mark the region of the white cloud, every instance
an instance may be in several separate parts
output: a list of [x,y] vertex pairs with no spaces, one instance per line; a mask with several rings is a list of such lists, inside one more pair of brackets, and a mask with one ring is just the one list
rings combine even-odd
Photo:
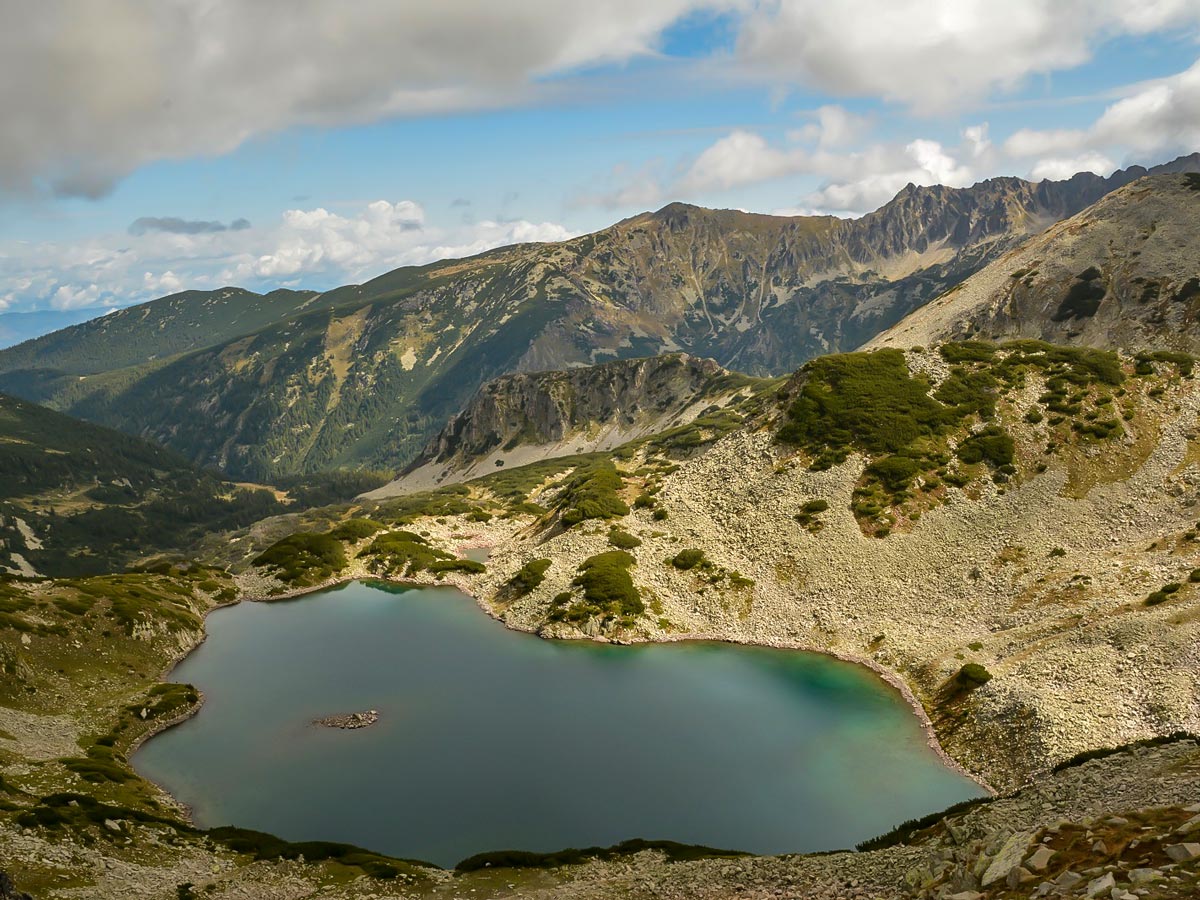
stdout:
[[1107,174],[1118,166],[1111,159],[1115,155],[1125,160],[1149,160],[1194,152],[1200,148],[1200,65],[1200,61],[1180,74],[1131,87],[1126,96],[1107,107],[1090,127],[1078,129],[1043,130],[1021,129],[1004,141],[1004,150],[1012,158],[1030,160],[1030,173],[1035,177],[1060,177],[1067,167],[1078,164],[1080,168]]
[[811,156],[804,148],[782,148],[773,146],[759,134],[743,130],[735,130],[706,149],[698,156],[678,185],[680,189],[687,192],[714,189],[726,189],[746,184],[778,178],[804,170],[810,163]]
[[423,208],[415,202],[377,200],[346,216],[321,208],[287,210],[272,227],[188,233],[148,231],[135,235],[123,233],[96,237],[74,245],[17,243],[0,247],[0,281],[7,289],[0,299],[8,307],[68,309],[95,305],[120,306],[187,289],[211,289],[231,283],[262,290],[283,285],[327,287],[342,283],[363,281],[393,268],[476,254],[500,246],[516,243],[564,240],[573,233],[553,222],[489,221],[445,227],[428,222]]
[[868,117],[855,114],[841,106],[829,104],[820,107],[811,113],[813,120],[798,130],[796,137],[802,140],[815,143],[820,150],[853,145],[870,129],[871,122]]
[[505,0],[448,0],[438,3],[385,0],[256,0],[252,4],[235,0],[39,0],[10,10],[0,34],[0,109],[4,109],[4,137],[0,144],[0,189],[27,190],[44,183],[61,193],[97,196],[134,168],[152,160],[228,152],[250,137],[297,125],[327,125],[519,103],[548,90],[544,78],[579,68],[653,53],[663,29],[691,11],[737,5],[741,0]]
[[1080,172],[1089,172],[1106,177],[1118,168],[1112,160],[1101,154],[1092,152],[1074,157],[1050,157],[1041,159],[1031,168],[1030,175],[1033,180],[1065,180]]
[[1125,0],[893,0],[769,0],[750,15],[739,37],[737,55],[741,65],[772,81],[800,83],[842,95],[872,96],[903,103],[926,113],[957,109],[997,92],[1013,90],[1033,74],[1067,70],[1088,61],[1101,41],[1118,34],[1142,34],[1194,26],[1200,21],[1200,6],[1193,0],[1154,0],[1136,5]]
[[[802,199],[796,208],[854,214],[870,211],[890,199],[908,183],[966,186],[976,178],[975,164],[990,155],[986,124],[965,129],[960,147],[950,148],[937,141],[920,138],[903,145],[875,143],[856,150],[829,146],[829,139],[815,129],[801,129],[791,134],[789,143],[774,145],[755,132],[739,130],[725,136],[700,153],[671,190],[685,195],[728,189],[752,183],[796,176],[814,176],[826,179],[826,186]],[[811,148],[794,142],[807,138],[815,143]]]

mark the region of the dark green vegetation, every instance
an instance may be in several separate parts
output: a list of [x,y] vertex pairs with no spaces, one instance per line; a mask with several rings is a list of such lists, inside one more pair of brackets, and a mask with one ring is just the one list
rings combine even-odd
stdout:
[[456,558],[451,554],[432,546],[425,538],[412,532],[401,530],[384,533],[376,538],[358,555],[369,559],[371,570],[377,574],[396,577],[411,577],[423,571],[439,576],[454,571],[473,573],[483,572],[486,568],[483,564],[472,560]]
[[115,431],[84,423],[20,400],[0,395],[0,567],[15,565],[11,553],[17,553],[40,573],[54,576],[90,574],[121,569],[132,560],[155,552],[187,547],[209,532],[240,527],[283,510],[270,491],[244,489],[228,484],[216,474],[200,471],[175,453]]
[[965,663],[954,677],[957,686],[965,690],[972,690],[985,684],[992,679],[991,673],[982,665],[978,663]]
[[1170,582],[1148,595],[1144,602],[1145,606],[1154,606],[1165,602],[1181,591],[1183,585],[1178,582]]
[[454,867],[458,872],[470,872],[488,868],[551,868],[582,863],[591,860],[609,861],[651,850],[660,852],[673,862],[713,858],[739,858],[749,854],[675,842],[631,839],[610,847],[569,848],[549,853],[539,853],[512,850],[488,852],[474,855],[463,860]]
[[610,529],[608,536],[608,540],[610,545],[618,549],[625,550],[631,550],[641,546],[642,541],[634,535],[615,526]]
[[905,821],[888,832],[857,844],[855,849],[861,852],[884,849],[910,843],[917,834],[935,826],[947,818],[951,818],[957,814],[966,812],[978,806],[992,802],[998,798],[989,796],[970,799],[954,804],[941,811]]
[[[363,466],[395,470],[415,458],[429,437],[487,380],[515,370],[533,354],[553,369],[679,349],[760,375],[782,375],[818,353],[856,347],[1020,243],[1035,224],[1078,212],[1143,170],[1080,182],[987,182],[965,189],[921,188],[902,192],[882,209],[859,219],[766,216],[674,204],[562,244],[507,247],[471,258],[395,270],[367,282],[321,293],[278,291],[262,296],[235,288],[175,294],[0,352],[0,389],[169,446],[197,464],[218,467],[241,480],[270,481],[284,475]],[[878,274],[893,260],[924,252],[935,241],[954,256],[891,280]],[[875,309],[869,316],[846,316],[845,311],[871,301]],[[684,445],[696,439],[693,430],[664,438]],[[761,303],[766,284],[782,302]],[[755,321],[754,328],[713,325]]]
[[686,571],[690,570],[703,563],[707,562],[705,555],[702,550],[694,549],[684,549],[671,559],[671,563],[675,568]]
[[828,510],[830,504],[826,500],[820,498],[808,501],[803,504],[800,511],[793,516],[796,522],[812,533],[816,533],[823,529],[824,523],[818,518],[819,514]]
[[752,579],[746,578],[736,571],[728,570],[714,563],[707,558],[703,551],[693,548],[688,548],[681,551],[668,561],[676,569],[687,572],[693,572],[713,584],[726,580],[733,588],[744,588],[751,587],[754,583]]
[[273,480],[272,484],[284,491],[295,505],[306,508],[324,506],[350,501],[359,495],[379,487],[392,479],[392,473],[363,469],[325,471],[302,475],[285,476]]
[[[291,587],[309,587],[332,579],[347,568],[346,545],[374,537],[356,556],[368,560],[368,567],[374,574],[387,577],[412,577],[424,571],[439,577],[451,572],[481,573],[486,570],[484,564],[468,559],[462,559],[431,545],[425,537],[408,530],[391,530],[379,521],[362,517],[346,519],[325,533],[300,531],[278,540],[254,559],[252,563]],[[420,516],[410,504],[402,503],[400,512],[391,521],[412,521]],[[434,509],[446,510],[448,497],[432,500]],[[455,504],[456,515],[472,510],[465,503],[461,509]],[[454,493],[449,499],[459,498]]]
[[1115,747],[1094,749],[1082,752],[1058,763],[1052,768],[1051,772],[1059,772],[1093,760],[1105,758],[1137,750],[1141,748],[1160,746],[1183,740],[1200,741],[1200,736],[1186,731],[1176,731],[1169,734],[1139,740]]
[[[923,507],[939,502],[947,485],[964,488],[986,467],[995,483],[1004,483],[1018,475],[1015,438],[997,418],[1000,403],[1033,373],[1045,380],[1038,407],[1024,414],[1025,423],[1036,426],[1049,417],[1059,443],[1100,441],[1121,436],[1125,431],[1116,416],[1113,394],[1126,379],[1118,355],[1106,351],[1061,347],[1036,341],[1015,341],[1003,345],[966,341],[941,345],[940,354],[952,367],[936,388],[923,376],[909,371],[903,351],[891,349],[818,358],[806,364],[787,391],[788,407],[777,437],[808,452],[814,471],[838,465],[856,451],[868,458],[864,475],[854,494],[852,508],[865,532],[884,537],[897,523],[899,514],[918,515]],[[813,511],[801,510],[796,520],[812,531],[820,530]],[[1185,367],[1190,364],[1179,354],[1157,360]],[[1154,360],[1146,359],[1152,375]]]
[[323,841],[290,842],[266,833],[235,827],[226,826],[206,830],[207,836],[237,852],[245,854],[256,860],[293,860],[302,858],[310,862],[333,861],[362,870],[367,875],[381,879],[393,879],[414,866],[436,867],[431,864],[412,860],[402,860],[376,853],[348,844]]
[[610,460],[600,460],[593,464],[578,467],[564,485],[557,502],[563,524],[569,527],[588,519],[608,519],[626,516],[631,510],[618,493],[623,489],[623,480]]
[[891,454],[912,447],[919,438],[939,435],[955,422],[952,411],[929,395],[929,383],[910,374],[902,351],[888,349],[873,352],[833,355],[813,360],[804,367],[798,394],[787,409],[787,420],[777,435],[784,442],[799,445],[814,452],[813,469],[827,469],[844,461],[854,449],[873,455]]
[[254,565],[265,570],[286,583],[296,587],[308,587],[326,580],[346,568],[347,562],[343,543],[331,534],[298,532],[278,541],[253,560]]
[[582,600],[576,600],[571,592],[556,597],[550,617],[551,621],[563,621],[578,625],[594,617],[602,621],[613,620],[624,627],[632,626],[638,617],[644,613],[645,606],[628,570],[636,564],[635,557],[623,550],[614,550],[588,557],[581,565],[573,584],[583,590]]
[[519,597],[529,594],[545,580],[545,574],[553,563],[547,558],[536,558],[525,562],[513,577],[511,582],[514,590]]

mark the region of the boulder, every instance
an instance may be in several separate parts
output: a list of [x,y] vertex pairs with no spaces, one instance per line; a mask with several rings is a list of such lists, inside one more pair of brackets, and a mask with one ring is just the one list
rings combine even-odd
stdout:
[[1091,898],[1110,893],[1115,888],[1116,884],[1113,874],[1110,872],[1092,880],[1088,885],[1086,891],[1085,896]]
[[1024,865],[1028,870],[1040,872],[1045,870],[1050,861],[1057,852],[1046,845],[1040,845],[1025,861]]
[[1017,833],[1007,839],[994,856],[984,872],[981,881],[982,887],[987,887],[999,881],[1006,879],[1010,871],[1019,866],[1028,845],[1029,835],[1024,833]]
[[1170,859],[1175,862],[1185,862],[1200,856],[1200,843],[1186,842],[1184,843],[1174,844],[1165,846],[1164,850]]

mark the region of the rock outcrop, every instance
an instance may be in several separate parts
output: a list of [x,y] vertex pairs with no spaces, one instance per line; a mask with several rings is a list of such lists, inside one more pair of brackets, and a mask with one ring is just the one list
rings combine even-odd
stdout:
[[504,376],[484,384],[461,412],[454,416],[399,478],[365,496],[379,498],[463,481],[496,471],[499,466],[518,466],[535,460],[610,449],[634,439],[693,421],[701,411],[725,404],[733,397],[765,382],[726,371],[714,361],[681,353],[657,357],[616,361],[592,367]]
[[1149,176],[1117,190],[1086,210],[1059,223],[1003,257],[871,340],[867,346],[911,346],[967,337],[987,339],[1036,338],[1062,344],[1132,349],[1200,350],[1200,228],[1200,176],[1192,173]]

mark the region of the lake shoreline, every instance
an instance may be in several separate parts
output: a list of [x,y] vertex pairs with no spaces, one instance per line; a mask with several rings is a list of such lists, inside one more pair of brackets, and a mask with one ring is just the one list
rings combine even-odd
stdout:
[[[850,668],[844,668],[839,675],[837,669],[821,665],[817,658],[822,658],[853,665],[855,660],[841,658],[838,654],[818,653],[806,661],[798,656],[788,663],[788,655],[773,656],[762,656],[763,665],[780,666],[780,672],[811,672],[818,678],[823,679],[813,684],[846,685],[845,690],[851,690],[851,684],[855,694],[847,694],[844,701],[840,700],[840,694],[830,696],[821,703],[832,703],[836,707],[845,702],[851,703],[847,710],[858,708],[857,718],[853,721],[859,721],[861,726],[887,728],[879,734],[887,733],[895,736],[896,755],[894,756],[897,768],[893,774],[886,776],[897,785],[909,784],[907,788],[902,788],[895,796],[908,798],[894,808],[889,806],[882,817],[877,811],[873,814],[866,814],[864,805],[862,818],[867,827],[861,832],[842,837],[838,845],[842,847],[849,846],[855,841],[862,839],[864,834],[874,834],[876,829],[883,832],[895,823],[887,813],[888,809],[894,815],[895,821],[922,814],[928,810],[935,811],[956,802],[962,797],[980,797],[980,788],[990,794],[989,790],[973,780],[957,766],[948,766],[945,756],[935,753],[936,761],[926,753],[926,749],[934,749],[929,743],[929,732],[922,728],[922,738],[918,738],[912,731],[911,720],[907,718],[905,711],[895,706],[896,696],[891,691],[895,691],[907,700],[905,692],[899,689],[892,679],[883,678],[886,689],[876,682],[872,685],[872,679],[861,674],[856,675]],[[403,598],[399,595],[389,598],[383,592],[390,587],[395,588],[420,590],[428,601],[435,607],[444,609],[453,622],[474,623],[461,637],[456,637],[454,632],[444,639],[448,642],[446,652],[453,646],[474,647],[473,641],[481,639],[498,647],[505,647],[509,638],[502,637],[486,620],[479,618],[475,611],[462,604],[463,598],[458,593],[467,593],[475,601],[475,605],[479,607],[478,596],[463,589],[463,585],[446,582],[438,583],[432,580],[410,580],[410,578],[384,578],[369,576],[365,577],[345,577],[322,584],[314,584],[303,589],[288,590],[289,592],[272,595],[267,598],[259,594],[248,592],[242,593],[240,599],[225,606],[236,606],[245,600],[267,604],[271,601],[301,599],[308,595],[325,593],[323,611],[315,622],[324,623],[331,628],[343,616],[338,610],[338,602],[336,598],[338,589],[353,585],[346,597],[347,602],[357,600],[367,594],[373,594],[375,599],[371,608],[395,608],[396,612],[388,614],[404,616],[403,608],[408,608],[402,604]],[[184,764],[186,770],[190,769],[187,763],[173,763],[169,760],[190,760],[197,751],[186,749],[188,744],[193,738],[190,732],[186,736],[177,736],[164,746],[161,751],[157,750],[136,767],[143,778],[154,783],[158,790],[170,797],[173,808],[181,810],[187,820],[196,825],[198,815],[204,819],[198,823],[206,827],[229,822],[236,823],[251,821],[251,827],[262,829],[266,832],[276,832],[279,823],[273,823],[269,820],[256,823],[252,820],[246,820],[248,806],[241,800],[225,808],[219,804],[220,809],[215,808],[203,814],[202,806],[207,806],[194,796],[188,803],[198,803],[195,809],[188,809],[187,804],[180,798],[175,798],[169,788],[176,783],[172,774],[179,764]],[[858,738],[850,737],[850,732],[846,732],[846,738],[840,738],[831,731],[828,738],[822,737],[820,731],[813,732],[804,723],[808,714],[803,706],[793,708],[794,715],[788,715],[787,707],[781,706],[769,713],[769,721],[781,721],[780,739],[784,742],[780,745],[782,749],[792,748],[791,752],[811,752],[823,747],[822,754],[835,754],[830,759],[843,757],[833,747],[842,739],[850,739],[858,749],[853,752],[858,756],[866,755],[857,764],[870,767],[869,759],[876,753],[860,743]],[[725,671],[720,665],[715,670],[704,662],[708,657],[702,648],[698,648],[692,652],[686,652],[684,656],[665,655],[660,658],[652,653],[648,656],[637,656],[655,667],[653,671],[658,670],[659,663],[651,661],[661,659],[670,671],[674,669],[671,659],[690,660],[690,666],[702,666],[701,670],[693,673],[697,678],[685,678],[685,684],[704,684],[715,678],[721,678],[716,674],[712,674],[707,678],[702,676],[704,671],[711,673]],[[205,641],[195,639],[185,653],[178,654],[178,658],[167,677],[184,682],[203,684],[215,689],[215,683],[210,684],[208,679],[212,676],[211,666],[214,659],[220,660],[225,658],[220,653],[214,658],[204,657],[209,662],[197,668],[190,666],[179,672],[177,667]],[[798,842],[784,841],[767,841],[765,845],[758,841],[756,853],[755,845],[751,843],[751,852],[765,857],[786,856],[796,853],[823,852],[826,848],[819,840],[813,842],[811,836]],[[742,646],[748,649],[758,645],[765,649],[784,650],[801,650],[806,653],[805,648],[793,646],[769,647],[765,644],[745,641],[729,641],[702,635],[677,635],[666,641],[633,641],[624,643],[648,645],[655,643],[665,643],[680,644],[680,650],[684,644],[722,644],[729,647]],[[180,724],[198,713],[211,698],[203,695],[199,702],[171,721],[164,721],[148,729],[138,741],[138,746],[148,742],[150,738]],[[263,640],[275,631],[276,619],[260,614],[249,621],[259,623],[253,631],[248,633],[244,639],[256,644]],[[293,625],[287,623],[303,623],[312,618],[299,608],[295,608],[282,623],[282,628],[286,629],[286,634],[292,634]],[[214,634],[221,635],[226,634],[231,628],[240,635],[242,630],[238,624],[243,619],[229,619]],[[714,846],[739,845],[737,840],[715,841],[708,839],[692,836],[679,840],[698,841]],[[334,699],[334,703],[355,703],[355,697],[361,696],[358,688],[354,688],[353,683],[348,691],[341,695],[341,700]],[[564,638],[544,634],[540,635],[529,629],[508,629],[519,634],[525,634],[536,637],[540,637],[547,643]],[[555,655],[546,656],[547,650],[539,650],[527,644],[523,653],[517,650],[518,655],[526,654],[533,650],[535,659],[558,659]],[[619,685],[623,683],[621,678],[617,683],[612,685],[612,690],[618,691],[611,702],[624,709],[626,702],[632,700],[632,695],[621,701]],[[394,854],[403,852],[408,845],[403,842],[392,841],[387,852]],[[360,834],[353,839],[356,845],[373,846],[372,842]],[[623,643],[618,641],[590,640],[589,643],[596,647],[601,647],[605,644],[618,644]],[[603,653],[601,659],[608,659],[612,653],[617,653],[616,659],[626,659],[619,650],[613,649]],[[203,634],[205,638],[209,636],[208,624],[205,616],[205,628],[202,633],[198,630],[191,632],[197,639]],[[454,589],[455,595],[446,593],[439,595],[431,589],[439,587]],[[636,817],[629,823],[631,835],[638,833],[637,823],[641,817]],[[601,844],[611,840],[617,840],[624,830],[619,828],[617,833],[600,840]],[[721,790],[738,792],[737,779],[733,779],[733,785],[727,785]],[[763,696],[769,710],[772,706],[767,698],[774,695],[768,690]],[[862,701],[851,699],[864,690]],[[664,832],[656,832],[656,834],[674,834],[673,830],[669,829]],[[817,793],[828,792],[827,788],[817,787]],[[885,739],[884,744],[893,746],[893,739]],[[284,713],[281,721],[286,725],[288,713]],[[864,708],[857,706],[861,701],[870,704]],[[737,656],[721,656],[721,659],[737,659]],[[514,650],[502,650],[502,655],[511,654]],[[585,652],[582,658],[589,658],[591,652]],[[438,613],[436,620],[442,620],[443,613]],[[745,660],[757,659],[754,656],[745,656]],[[318,632],[324,632],[325,628],[318,625]],[[313,643],[313,647],[319,646],[319,641],[323,639],[317,636],[318,645]],[[685,707],[689,702],[680,697]],[[827,678],[832,678],[834,682],[823,682]],[[203,740],[203,735],[197,732],[199,740]],[[493,613],[487,618],[498,619]],[[311,647],[306,650],[306,654],[313,652]],[[875,721],[880,722],[879,726],[871,725]],[[768,659],[774,659],[773,664],[768,664]],[[431,853],[425,852],[422,856],[428,857]],[[571,655],[569,659],[577,659],[576,655]],[[829,672],[820,677],[815,674]],[[720,653],[715,648],[709,652]],[[733,830],[732,835],[737,836],[737,830]],[[735,678],[731,684],[739,684]],[[439,864],[445,864],[445,860],[439,860]],[[713,794],[720,797],[720,791]],[[347,611],[357,607],[347,607]],[[367,645],[373,647],[377,645],[372,643]],[[749,697],[745,697],[745,702],[749,702]],[[890,722],[885,727],[882,722]],[[949,786],[955,784],[961,785],[958,787]],[[406,623],[408,619],[399,619]],[[249,637],[250,633],[258,637]],[[790,733],[792,737],[783,737]],[[769,740],[764,746],[770,746]],[[498,624],[505,624],[502,619]],[[629,661],[636,658],[629,656]],[[223,664],[217,663],[218,669]],[[888,758],[893,758],[889,751]],[[927,786],[925,779],[930,779]],[[494,839],[499,835],[492,834]],[[910,709],[914,708],[910,701]],[[804,737],[808,733],[812,737]],[[822,800],[822,804],[830,801]],[[736,649],[730,651],[736,654]],[[464,709],[470,709],[469,704]],[[707,714],[701,717],[707,719]],[[492,844],[480,845],[486,847]],[[451,610],[458,611],[451,614]],[[235,724],[235,728],[242,727]],[[892,768],[885,771],[892,772]],[[787,776],[790,780],[794,776]],[[700,657],[694,654],[701,653]],[[487,778],[486,774],[480,777]],[[804,747],[811,750],[805,751]],[[871,700],[865,699],[871,696]],[[241,721],[240,718],[233,721]]]
[[625,645],[647,645],[673,643],[706,642],[814,653],[869,669],[900,695],[918,720],[926,745],[947,768],[971,780],[994,798],[1000,794],[981,774],[971,771],[946,751],[941,744],[929,714],[903,676],[872,659],[793,641],[779,639],[750,640],[712,633],[690,632],[657,637],[642,637],[619,641],[599,636],[578,635],[569,637],[543,634],[538,629],[523,627],[504,620],[479,595],[468,579],[452,573],[442,580],[399,579],[367,573],[338,577],[319,584],[272,595],[258,594],[249,590],[237,601],[266,602],[293,600],[314,593],[356,582],[368,583],[372,581],[414,588],[453,587],[469,596],[487,616],[509,630],[552,641],[587,641],[595,643]]

